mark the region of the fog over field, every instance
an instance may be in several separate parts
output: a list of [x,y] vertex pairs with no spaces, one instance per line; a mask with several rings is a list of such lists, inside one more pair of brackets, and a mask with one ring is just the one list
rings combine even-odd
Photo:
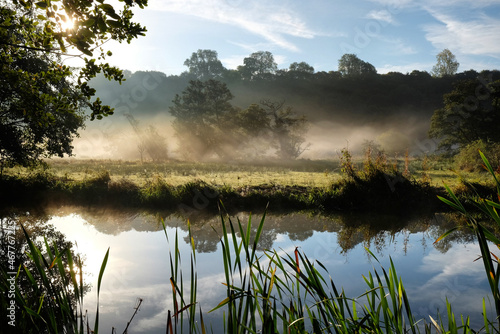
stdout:
[[[289,106],[297,116],[306,116],[307,122],[302,147],[307,148],[298,158],[307,159],[336,159],[341,149],[345,147],[356,153],[362,153],[368,141],[385,151],[388,156],[403,156],[407,150],[412,156],[433,153],[437,148],[437,142],[428,138],[431,117],[435,109],[442,107],[442,96],[454,81],[475,73],[458,74],[456,78],[436,78],[419,73],[374,75],[363,80],[355,80],[333,76],[322,78],[318,72],[316,79],[280,77],[270,80],[261,80],[249,82],[225,79],[225,83],[232,94],[231,105],[241,111],[264,100],[283,102],[285,106]],[[121,86],[99,77],[92,81],[103,101],[115,108],[115,114],[99,121],[87,122],[86,127],[74,141],[74,153],[77,158],[98,158],[132,160],[139,160],[140,133],[152,129],[163,139],[167,149],[168,158],[185,160],[214,159],[213,154],[200,158],[179,152],[179,140],[172,125],[174,119],[169,109],[176,94],[182,95],[192,77],[187,74],[179,76],[168,76],[159,72],[141,72],[126,72],[126,80]],[[257,137],[237,148],[245,152],[244,156],[251,159],[275,156],[275,149],[266,147],[268,139]],[[225,140],[229,147],[234,139],[229,138]]]
[[[310,124],[305,139],[306,144],[310,144],[309,148],[298,157],[305,159],[336,159],[341,149],[347,147],[355,152],[362,153],[367,141],[372,141],[389,154],[403,156],[407,150],[415,155],[433,152],[436,148],[431,140],[424,137],[428,124],[407,120],[375,126],[365,125],[359,126],[345,125],[332,121],[324,121]],[[138,149],[139,136],[124,115],[113,115],[104,120],[97,122],[88,122],[86,127],[74,141],[74,154],[76,158],[87,159],[91,158],[106,159],[139,160],[140,156]],[[152,117],[145,118],[140,121],[142,126],[154,125],[158,131],[166,140],[169,157],[176,159],[185,159],[178,150],[178,145],[172,125],[172,118],[165,113]],[[272,155],[270,151],[267,155]]]

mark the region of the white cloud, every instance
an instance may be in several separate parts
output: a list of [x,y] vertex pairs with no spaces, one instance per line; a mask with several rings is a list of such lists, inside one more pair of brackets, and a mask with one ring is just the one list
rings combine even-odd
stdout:
[[154,2],[150,4],[149,9],[172,12],[185,15],[189,15],[216,22],[235,26],[262,37],[272,44],[284,49],[292,51],[299,51],[298,47],[293,43],[288,40],[288,37],[313,38],[320,34],[307,27],[307,24],[301,19],[299,14],[291,10],[284,6],[273,5],[265,1],[254,1],[250,2],[222,0],[191,0],[187,1],[183,0],[168,0],[170,1]]
[[486,55],[498,58],[500,57],[500,20],[486,15],[482,13],[476,20],[462,21],[457,18],[444,14],[437,10],[433,9],[428,9],[429,13],[437,20],[443,24],[434,24],[423,26],[426,33],[426,38],[438,49],[448,48],[453,52],[472,55]]
[[370,19],[375,19],[373,20],[389,23],[394,23],[394,19],[392,15],[389,11],[385,10],[375,10],[371,11],[365,16]]

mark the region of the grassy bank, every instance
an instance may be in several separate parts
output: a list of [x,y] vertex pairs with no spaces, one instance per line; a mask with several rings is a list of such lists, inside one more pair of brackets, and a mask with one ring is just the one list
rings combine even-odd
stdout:
[[124,178],[114,180],[107,170],[91,173],[79,180],[57,176],[49,170],[40,170],[24,175],[5,175],[1,180],[0,201],[4,207],[30,205],[66,204],[127,206],[179,210],[217,210],[217,202],[222,201],[234,209],[244,209],[261,208],[268,203],[276,210],[293,210],[306,209],[336,211],[360,210],[355,204],[362,201],[364,210],[389,210],[393,212],[399,207],[409,207],[435,209],[439,202],[434,195],[440,190],[418,181],[405,177],[400,174],[380,171],[354,179],[341,178],[324,186],[285,185],[276,183],[265,183],[258,185],[232,186],[228,185],[212,184],[196,179],[180,185],[173,185],[165,178],[159,175],[153,175],[140,185]]
[[[294,161],[279,165],[272,162],[257,162],[253,165],[212,163],[196,163],[174,162],[159,164],[145,164],[108,160],[94,160],[90,161],[64,160],[52,161],[48,168],[28,169],[14,168],[6,171],[0,180],[0,199],[2,207],[55,204],[103,205],[139,207],[188,211],[210,210],[217,211],[217,202],[222,201],[235,210],[261,208],[268,203],[276,210],[300,210],[305,209],[333,211],[378,211],[437,210],[445,207],[435,197],[443,194],[442,180],[451,185],[459,195],[469,191],[460,178],[438,161],[399,161],[379,163],[373,160],[341,161]],[[481,173],[474,173],[475,186],[486,194],[493,192],[493,187],[484,182]],[[363,203],[362,208],[356,203]]]

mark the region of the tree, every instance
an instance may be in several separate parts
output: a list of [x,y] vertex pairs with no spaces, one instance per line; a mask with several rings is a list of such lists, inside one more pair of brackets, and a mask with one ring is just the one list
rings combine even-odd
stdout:
[[432,69],[431,74],[436,77],[440,77],[451,76],[455,74],[458,70],[459,64],[454,54],[448,49],[445,49],[441,52],[436,55],[437,63]]
[[377,72],[373,65],[360,59],[354,54],[345,54],[338,60],[338,70],[343,77],[364,75],[371,74],[376,74]]
[[312,77],[314,73],[314,67],[305,62],[301,62],[299,63],[295,62],[291,64],[290,65],[288,71],[285,73],[286,77],[293,79],[308,79]]
[[220,60],[217,59],[218,55],[216,51],[212,50],[203,50],[199,49],[198,51],[192,54],[191,58],[185,60],[184,65],[189,68],[189,74],[193,75],[197,80],[218,79],[223,76],[225,69]]
[[225,158],[231,155],[230,143],[231,144],[237,141],[231,126],[235,117],[236,110],[229,102],[233,97],[226,84],[215,80],[211,79],[207,81],[194,80],[190,81],[188,86],[182,93],[182,95],[176,95],[169,110],[171,115],[175,117],[173,124],[174,129],[179,142],[179,150],[188,157],[198,159],[208,157],[215,154],[220,158]]
[[[123,0],[121,11],[117,12],[111,5],[102,1],[82,1],[47,0],[38,2],[17,0],[12,2],[1,1],[0,7],[0,167],[16,164],[27,165],[39,162],[41,158],[72,153],[71,142],[86,120],[85,109],[90,110],[90,120],[100,119],[113,113],[113,109],[102,104],[100,98],[94,99],[95,90],[88,86],[88,81],[99,73],[103,73],[107,79],[121,81],[124,77],[120,70],[110,65],[104,61],[112,53],[101,48],[105,42],[112,39],[120,42],[125,41],[129,43],[132,39],[145,34],[145,28],[131,21],[133,15],[131,8],[136,5],[143,9],[148,0]],[[62,57],[76,57],[82,59],[83,67],[71,68],[63,64]]]
[[276,153],[279,158],[288,160],[298,158],[310,145],[304,145],[305,139],[305,134],[307,130],[307,119],[303,116],[297,116],[294,112],[292,107],[284,105],[284,102],[278,102],[267,100],[261,102],[268,114],[270,119],[269,129],[275,142]]
[[253,53],[248,57],[244,58],[244,66],[238,66],[238,70],[244,80],[267,79],[273,74],[277,71],[277,65],[271,52],[267,51],[261,51]]
[[150,124],[146,129],[142,129],[139,124],[139,121],[134,118],[131,114],[125,114],[129,122],[132,127],[138,138],[138,143],[137,145],[140,156],[141,163],[144,162],[144,154],[147,153],[153,162],[157,162],[164,161],[168,158],[168,153],[166,141],[166,138],[160,135],[156,127]]
[[443,97],[444,103],[444,107],[436,110],[431,119],[431,124],[429,132],[429,136],[440,140],[439,147],[451,153],[453,153],[473,142],[480,140],[487,142],[500,142],[500,133],[498,130],[498,124],[500,124],[500,80],[494,81],[487,77],[478,77],[477,79],[460,81],[456,83],[454,89]]
[[299,63],[295,62],[291,64],[290,63],[289,69],[290,71],[294,71],[312,74],[314,74],[314,67],[305,62],[301,62]]

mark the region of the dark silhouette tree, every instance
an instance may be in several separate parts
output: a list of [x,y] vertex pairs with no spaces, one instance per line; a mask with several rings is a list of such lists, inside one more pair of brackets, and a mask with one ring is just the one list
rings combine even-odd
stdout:
[[288,160],[295,159],[301,155],[310,145],[304,145],[305,141],[305,134],[307,130],[307,119],[303,116],[297,116],[291,106],[285,106],[284,102],[277,102],[269,100],[264,100],[260,103],[266,110],[269,116],[270,122],[269,127],[276,149],[276,153],[279,158]]
[[377,72],[373,65],[360,59],[354,54],[345,54],[338,60],[338,70],[343,77],[364,75],[371,74],[376,74]]
[[253,53],[248,57],[244,58],[244,66],[238,66],[238,70],[241,74],[241,77],[245,80],[270,79],[277,70],[277,65],[271,52],[267,51],[260,51]]
[[434,112],[431,121],[429,136],[440,140],[440,147],[449,152],[453,153],[471,143],[480,140],[487,142],[500,142],[500,131],[498,131],[498,124],[500,124],[500,80],[491,81],[485,76],[472,80],[466,80],[457,82],[451,92],[444,95],[444,106]]
[[291,64],[290,65],[288,71],[284,70],[284,75],[286,78],[293,79],[311,79],[314,74],[314,67],[305,62],[301,62],[299,63],[295,62]]
[[233,133],[231,128],[236,110],[229,101],[234,97],[227,87],[225,83],[211,79],[204,82],[198,80],[190,81],[189,86],[185,89],[181,95],[176,95],[173,101],[173,105],[169,109],[171,115],[175,117],[173,124],[174,129],[179,142],[179,150],[187,157],[198,159],[209,157],[214,154],[221,158],[225,158],[229,155],[231,155],[231,151],[227,149],[227,144],[233,143]]

